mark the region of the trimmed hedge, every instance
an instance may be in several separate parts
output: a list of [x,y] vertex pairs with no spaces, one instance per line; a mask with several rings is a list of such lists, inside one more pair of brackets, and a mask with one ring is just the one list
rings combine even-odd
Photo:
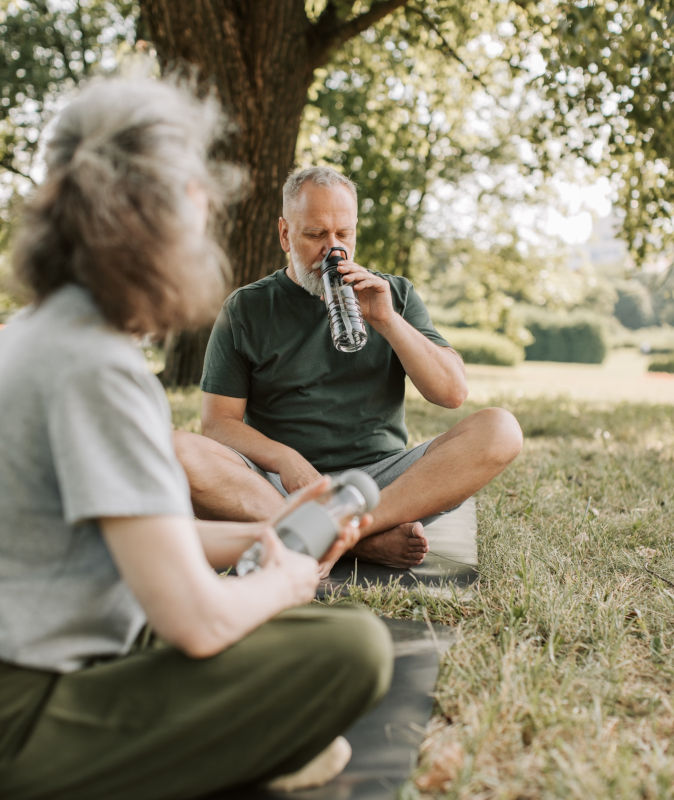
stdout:
[[572,312],[566,315],[541,314],[530,315],[525,324],[535,340],[525,348],[525,360],[584,363],[598,364],[603,362],[608,352],[607,337],[603,321],[593,315],[581,312]]
[[438,331],[445,337],[452,347],[458,351],[466,363],[495,365],[500,366],[513,366],[521,362],[524,358],[524,350],[505,336],[496,333],[470,328],[452,328],[444,326],[437,326]]
[[674,373],[674,355],[667,358],[660,358],[651,360],[648,366],[648,372],[657,372]]

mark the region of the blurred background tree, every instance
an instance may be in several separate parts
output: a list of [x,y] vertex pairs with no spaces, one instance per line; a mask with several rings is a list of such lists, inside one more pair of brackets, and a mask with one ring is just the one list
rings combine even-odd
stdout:
[[135,3],[122,0],[65,0],[55,3],[43,0],[0,0],[0,316],[0,320],[18,306],[15,290],[11,285],[7,255],[7,246],[20,200],[40,178],[37,154],[39,134],[55,109],[62,94],[96,72],[114,69],[123,58],[131,53],[136,39],[138,9]]

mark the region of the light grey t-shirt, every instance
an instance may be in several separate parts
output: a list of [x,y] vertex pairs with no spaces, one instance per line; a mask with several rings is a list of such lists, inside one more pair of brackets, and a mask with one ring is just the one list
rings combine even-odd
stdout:
[[21,665],[63,671],[78,669],[90,658],[126,653],[145,622],[143,611],[120,576],[95,520],[103,517],[146,515],[192,515],[187,480],[173,452],[168,404],[158,381],[148,370],[141,352],[129,337],[107,326],[87,292],[72,284],[56,292],[40,306],[21,314],[0,332],[0,659]]

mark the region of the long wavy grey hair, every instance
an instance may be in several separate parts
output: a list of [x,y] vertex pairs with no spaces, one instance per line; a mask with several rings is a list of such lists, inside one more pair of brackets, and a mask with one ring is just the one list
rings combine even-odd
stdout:
[[241,183],[241,172],[225,166],[216,176],[208,159],[209,149],[223,130],[224,116],[214,99],[199,100],[187,87],[147,77],[95,79],[56,118],[45,147],[46,177],[25,207],[23,222],[14,247],[14,269],[20,280],[29,286],[38,304],[64,284],[75,283],[88,289],[108,322],[118,329],[132,333],[157,333],[198,326],[212,320],[222,301],[228,269],[224,254],[210,234],[202,232],[195,223],[196,208],[188,196],[188,187],[198,185],[206,194],[212,210],[220,210],[235,197]]

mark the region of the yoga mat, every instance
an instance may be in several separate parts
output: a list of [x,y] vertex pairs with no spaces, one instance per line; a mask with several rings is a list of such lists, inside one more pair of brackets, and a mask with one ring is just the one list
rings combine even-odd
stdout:
[[409,776],[416,764],[420,744],[433,707],[432,695],[437,677],[439,657],[451,643],[453,633],[450,628],[417,621],[384,619],[394,641],[395,662],[391,688],[380,704],[355,723],[345,734],[353,749],[353,757],[343,773],[323,787],[288,793],[273,792],[257,787],[241,787],[209,796],[209,800],[393,800],[398,789]]
[[477,528],[475,498],[470,498],[461,505],[425,526],[425,532],[429,539],[430,551],[420,566],[408,569],[401,569],[345,558],[341,559],[335,565],[328,578],[322,581],[318,593],[319,597],[340,591],[350,583],[365,585],[379,582],[387,585],[392,578],[398,579],[403,586],[412,586],[420,583],[432,586],[440,586],[444,583],[451,582],[456,585],[465,586],[477,578],[477,546],[476,542]]
[[[452,628],[428,624],[422,621],[384,619],[394,641],[395,661],[391,688],[380,705],[361,718],[345,734],[353,749],[352,759],[343,773],[325,786],[291,793],[271,792],[259,787],[242,787],[209,795],[208,800],[392,800],[415,767],[425,727],[430,718],[433,705],[432,695],[437,677],[439,657],[452,642]],[[425,526],[431,550],[420,567],[409,569],[398,569],[365,562],[342,559],[336,564],[328,578],[321,582],[317,595],[322,598],[327,594],[346,593],[349,583],[364,585],[380,582],[386,584],[394,578],[407,587],[422,584],[442,591],[443,586],[467,586],[477,577],[476,514],[475,500],[471,498],[454,510]]]

